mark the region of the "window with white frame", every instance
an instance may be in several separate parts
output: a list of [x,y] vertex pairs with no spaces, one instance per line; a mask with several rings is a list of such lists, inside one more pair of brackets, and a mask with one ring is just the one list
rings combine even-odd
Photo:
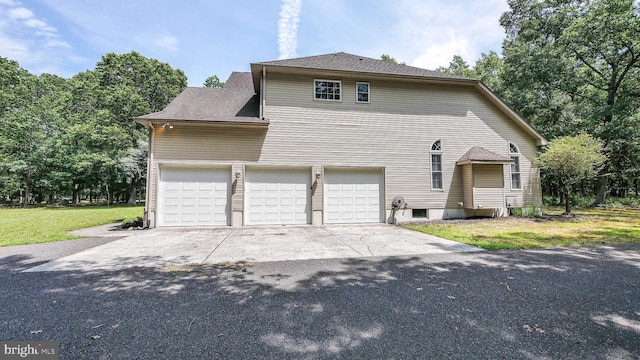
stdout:
[[437,140],[432,144],[431,149],[431,185],[432,189],[443,189],[442,161],[442,151],[441,140]]
[[511,189],[521,189],[522,187],[521,181],[520,164],[520,153],[518,148],[515,144],[510,142],[509,145],[509,153],[510,157],[513,161],[510,166],[511,171]]
[[314,80],[314,99],[319,100],[337,101],[341,101],[341,81],[325,80]]
[[356,82],[356,102],[361,103],[369,103],[370,101],[370,84],[366,82]]

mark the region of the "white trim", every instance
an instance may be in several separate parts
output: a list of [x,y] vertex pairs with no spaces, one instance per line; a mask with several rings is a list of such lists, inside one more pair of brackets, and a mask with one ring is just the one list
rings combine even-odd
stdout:
[[[204,165],[200,166],[195,165],[191,166],[184,164],[158,164],[158,168],[157,177],[158,175],[157,188],[156,210],[155,212],[156,218],[155,227],[179,226],[183,227],[194,226],[231,226],[232,190],[232,185],[231,166],[208,166]],[[225,198],[226,202],[224,211],[225,215],[225,224],[215,224],[215,218],[212,217],[211,224],[200,224],[196,223],[192,224],[187,224],[180,222],[177,224],[166,224],[162,217],[166,211],[163,196],[163,190],[166,190],[166,181],[163,181],[163,173],[167,173],[168,169],[179,169],[183,170],[188,169],[195,170],[193,169],[215,172],[225,175],[226,191]],[[216,206],[215,204],[211,206]]]
[[[339,167],[337,168],[323,168],[323,189],[322,204],[323,224],[329,224],[352,223],[384,223],[386,219],[385,213],[386,205],[386,191],[385,168],[353,167],[349,168]],[[364,209],[358,209],[355,201],[345,206],[340,200],[338,204],[330,204],[330,198],[343,197],[343,190],[340,185],[348,185],[353,184],[354,187],[359,186],[355,184],[369,186],[375,183],[368,181],[364,183],[356,182],[350,183],[349,181],[341,182],[334,182],[338,179],[351,179],[353,178],[371,180],[375,178],[378,185],[377,193],[376,197],[378,201],[377,211],[378,217],[375,222],[372,220],[370,212],[366,212],[367,215],[359,219],[357,214],[363,215]],[[365,192],[362,193],[356,188],[351,187],[346,193],[353,196],[357,192],[361,195],[367,194],[372,195],[373,191],[369,188],[361,189]],[[332,219],[329,219],[331,213],[342,213],[346,208],[346,213],[351,213],[353,217],[345,219],[342,214]],[[362,206],[372,211],[375,206],[368,201]],[[355,197],[348,196],[345,198],[355,200]],[[331,185],[339,189],[330,190]]]
[[[358,103],[367,104],[371,102],[371,86],[369,82],[357,81],[355,87],[355,102]],[[360,84],[366,84],[367,86],[367,90],[366,95],[367,93],[367,101],[359,101],[358,96],[360,92],[359,93],[358,86]]]
[[[342,86],[342,81],[340,80],[318,79],[314,79],[313,82],[313,87],[312,89],[313,93],[312,93],[314,102],[315,101],[321,101],[338,102],[342,102],[343,95]],[[340,99],[322,99],[316,98],[316,82],[325,82],[338,83],[339,85],[339,91],[340,91],[339,95]]]
[[[244,226],[266,225],[300,225],[311,224],[312,220],[312,201],[311,184],[313,183],[312,174],[312,167],[304,166],[283,166],[279,167],[263,166],[254,166],[245,164],[244,171],[243,216],[243,222]],[[251,200],[254,199],[251,188],[252,184],[266,184],[265,176],[272,179],[279,176],[286,175],[287,171],[294,178],[298,175],[302,175],[299,179],[304,177],[305,200],[304,209],[305,219],[301,220],[295,217],[295,214],[301,214],[301,212],[294,211],[293,218],[285,221],[281,221],[280,209],[280,198],[277,199],[278,203],[275,207],[277,214],[277,219],[272,221],[265,218],[258,220],[252,221],[251,217],[252,211]],[[302,184],[293,182],[290,178],[281,183],[292,184]],[[301,205],[293,204],[291,208],[296,209]],[[295,189],[289,189],[290,193],[300,191]],[[280,188],[276,191],[280,194]],[[262,172],[262,176],[258,175]],[[280,183],[279,179],[276,183]]]
[[[509,141],[509,157],[515,161],[509,165],[510,185],[510,190],[522,190],[522,175],[520,159],[521,154],[518,145],[513,142]],[[519,187],[513,187],[513,174],[517,174],[519,178]],[[513,172],[513,166],[517,164],[518,168],[518,172]],[[516,150],[517,152],[511,152],[512,145]]]
[[[442,149],[442,142],[440,138],[431,144],[429,153],[430,175],[431,191],[444,191],[444,169]],[[433,177],[434,173],[433,166],[433,155],[438,155],[440,158],[440,170],[435,172],[440,174],[440,182],[441,187],[434,187]],[[440,143],[440,150],[432,150],[436,143]]]

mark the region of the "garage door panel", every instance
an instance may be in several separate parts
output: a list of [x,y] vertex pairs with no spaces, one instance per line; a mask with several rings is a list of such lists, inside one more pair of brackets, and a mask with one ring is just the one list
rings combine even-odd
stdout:
[[212,217],[210,213],[198,213],[197,216],[199,222],[210,222]]
[[194,207],[195,205],[195,201],[196,199],[192,197],[182,197],[182,206],[185,207]]
[[228,225],[228,212],[230,180],[230,173],[229,169],[167,167],[162,168],[160,181],[159,226],[195,226]]
[[201,207],[212,207],[213,201],[214,200],[210,197],[199,197],[198,200],[198,206]]
[[380,198],[383,195],[381,191],[382,177],[381,171],[371,170],[326,170],[324,179],[325,183],[325,201],[324,205],[325,223],[368,223],[381,222]]
[[172,192],[176,192],[180,190],[180,183],[174,182],[166,182],[165,185],[165,191],[168,193]]
[[310,171],[306,170],[276,169],[271,170],[249,169],[246,174],[247,190],[245,195],[246,213],[245,217],[247,225],[304,224],[308,224],[308,212],[310,180]]
[[177,197],[165,197],[165,207],[168,208],[173,208],[179,206],[180,199]]

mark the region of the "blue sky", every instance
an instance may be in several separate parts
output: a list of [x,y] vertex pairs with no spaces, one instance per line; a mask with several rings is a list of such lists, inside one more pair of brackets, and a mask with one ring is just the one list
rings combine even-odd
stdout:
[[490,50],[500,51],[504,33],[498,22],[501,14],[509,8],[505,0],[243,0],[4,0],[0,0],[0,56],[18,61],[22,67],[36,74],[46,72],[68,77],[88,69],[93,69],[104,53],[126,53],[134,50],[183,70],[188,77],[190,86],[200,86],[208,76],[216,74],[224,81],[232,71],[249,71],[249,63],[283,58],[316,55],[341,51],[376,58],[388,54],[410,65],[431,69],[448,64],[454,54],[462,55],[469,63]]

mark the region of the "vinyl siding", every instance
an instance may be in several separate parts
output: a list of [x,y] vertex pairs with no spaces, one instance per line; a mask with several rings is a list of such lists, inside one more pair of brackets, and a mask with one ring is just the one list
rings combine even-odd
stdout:
[[473,164],[474,185],[475,188],[503,188],[503,178],[502,173],[503,169],[503,165]]
[[502,188],[474,188],[474,208],[493,209],[497,209],[505,207]]
[[[367,166],[372,165],[387,166],[387,204],[396,194],[413,199],[411,207],[455,208],[463,198],[462,172],[454,163],[472,146],[477,145],[508,157],[509,141],[516,143],[521,149],[521,170],[524,184],[537,148],[533,139],[473,87],[377,81],[363,78],[329,78],[325,80],[340,80],[342,84],[342,102],[313,100],[313,77],[268,74],[265,116],[270,119],[272,125],[267,138],[271,136],[278,142],[265,141],[265,145],[275,143],[284,144],[285,133],[279,134],[279,125],[299,129],[300,141],[287,144],[285,152],[309,157],[306,161],[333,162],[337,165]],[[444,191],[430,190],[430,144],[439,138],[442,142],[442,152]],[[370,82],[370,104],[355,103],[355,84],[358,80]],[[523,190],[510,190],[510,171],[504,171],[506,191],[521,199]]]
[[473,164],[473,208],[502,208],[505,206],[504,201],[503,176],[502,175],[503,165]]
[[[536,154],[535,140],[513,122],[474,88],[467,86],[452,86],[373,80],[362,78],[321,78],[342,81],[342,102],[313,100],[313,77],[267,74],[264,115],[270,122],[268,129],[212,125],[184,127],[177,125],[172,129],[158,129],[155,138],[154,172],[158,163],[184,161],[208,164],[232,164],[234,169],[243,165],[312,167],[309,171],[320,170],[324,167],[355,167],[384,168],[387,210],[394,196],[403,196],[411,208],[459,208],[458,203],[469,200],[463,189],[463,168],[455,162],[474,145],[508,157],[509,141],[518,145],[521,152],[521,169],[523,185],[527,184],[528,174],[537,173],[530,165]],[[435,140],[442,141],[443,190],[431,190],[430,147]],[[355,81],[370,82],[370,104],[355,103]],[[525,190],[510,190],[510,173],[508,166],[503,170],[505,191],[521,199]],[[322,199],[322,177],[312,194],[313,210],[319,210]],[[241,196],[234,195],[232,199],[234,211],[242,208]],[[152,173],[152,194],[155,194],[155,177]],[[235,193],[242,194],[240,180]]]
[[462,166],[463,176],[464,201],[464,208],[474,209],[473,190],[473,179],[472,164],[466,164]]

